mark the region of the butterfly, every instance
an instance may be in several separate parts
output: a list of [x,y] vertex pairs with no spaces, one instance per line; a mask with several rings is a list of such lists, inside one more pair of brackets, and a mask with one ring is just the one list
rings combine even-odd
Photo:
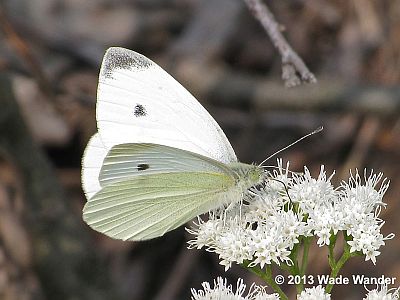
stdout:
[[89,141],[82,158],[82,186],[88,200],[83,209],[83,220],[92,228],[112,238],[135,241],[156,238],[184,224],[199,215],[221,207],[239,202],[246,191],[264,180],[264,170],[259,166],[238,162],[235,152],[221,128],[201,104],[182,86],[158,65],[139,53],[124,48],[112,47],[106,51],[100,70],[96,106],[97,131]]

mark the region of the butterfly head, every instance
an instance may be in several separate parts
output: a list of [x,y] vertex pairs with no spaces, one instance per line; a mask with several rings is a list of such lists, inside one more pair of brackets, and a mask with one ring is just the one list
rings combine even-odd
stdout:
[[230,166],[237,176],[237,182],[243,189],[247,189],[253,186],[261,183],[265,178],[265,176],[263,168],[259,166],[251,164],[237,163],[232,163]]

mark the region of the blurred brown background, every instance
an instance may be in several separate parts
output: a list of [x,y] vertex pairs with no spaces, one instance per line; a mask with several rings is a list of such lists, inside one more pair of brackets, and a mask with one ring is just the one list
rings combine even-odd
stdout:
[[[381,231],[386,235],[392,232],[399,235],[400,220],[396,214],[399,208],[400,178],[400,1],[376,0],[313,0],[267,1],[289,42],[316,76],[319,83],[287,89],[281,79],[281,58],[263,29],[240,0],[119,0],[80,1],[74,0],[2,0],[0,8],[0,268],[0,299],[190,299],[190,288],[200,289],[201,283],[222,275],[235,285],[237,277],[243,277],[248,284],[260,281],[236,265],[226,274],[215,256],[204,251],[186,250],[188,236],[182,227],[159,239],[138,243],[114,241],[89,229],[81,220],[81,209],[85,201],[80,182],[80,162],[83,150],[89,138],[95,131],[95,109],[98,68],[106,47],[123,46],[142,53],[161,65],[199,99],[225,131],[241,162],[256,162],[323,124],[325,130],[282,153],[283,158],[290,161],[292,170],[300,170],[306,164],[317,176],[320,164],[324,164],[329,173],[336,169],[335,181],[347,179],[350,168],[367,168],[383,172],[392,182],[385,199],[389,207],[380,214],[386,223]],[[376,266],[360,257],[352,259],[343,270],[343,275],[359,274],[397,277],[396,287],[400,285],[400,240],[396,237],[383,247]],[[310,274],[329,274],[325,248],[313,247],[310,256]],[[333,299],[362,299],[366,292],[363,286],[339,286],[334,288]],[[294,300],[294,287],[284,287],[290,294]]]

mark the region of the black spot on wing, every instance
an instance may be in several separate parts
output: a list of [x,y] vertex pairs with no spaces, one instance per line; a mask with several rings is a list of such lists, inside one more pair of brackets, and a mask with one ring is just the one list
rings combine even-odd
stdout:
[[134,115],[137,117],[146,116],[147,114],[146,110],[144,106],[140,104],[137,104],[134,109]]
[[137,71],[148,68],[153,65],[152,61],[148,59],[144,56],[131,50],[122,48],[115,47],[107,50],[107,51],[103,60],[102,71],[102,75],[107,78],[112,78],[112,74],[115,69],[127,69],[133,71]]
[[138,164],[137,169],[138,171],[142,171],[148,169],[149,167],[149,165],[147,164]]

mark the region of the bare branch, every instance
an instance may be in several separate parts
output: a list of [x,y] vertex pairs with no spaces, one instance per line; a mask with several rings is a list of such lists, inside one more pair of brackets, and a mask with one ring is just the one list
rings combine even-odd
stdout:
[[242,72],[233,71],[225,66],[216,64],[210,65],[206,64],[200,65],[194,62],[188,62],[183,66],[178,68],[174,74],[186,86],[195,87],[194,92],[199,99],[206,99],[210,104],[220,107],[242,109],[246,107],[258,112],[285,111],[317,111],[334,113],[341,112],[349,112],[363,114],[372,114],[384,117],[398,116],[400,112],[400,86],[383,86],[359,84],[355,85],[349,85],[342,79],[326,77],[319,80],[318,85],[308,86],[303,85],[293,89],[286,88],[278,81],[272,80],[265,76],[257,76]]
[[259,0],[244,0],[249,9],[254,16],[262,25],[270,37],[274,45],[278,50],[282,58],[282,79],[284,80],[287,87],[295,87],[303,82],[310,83],[315,83],[316,79],[313,73],[312,74],[303,61],[292,48],[281,33],[280,28],[269,8]]

